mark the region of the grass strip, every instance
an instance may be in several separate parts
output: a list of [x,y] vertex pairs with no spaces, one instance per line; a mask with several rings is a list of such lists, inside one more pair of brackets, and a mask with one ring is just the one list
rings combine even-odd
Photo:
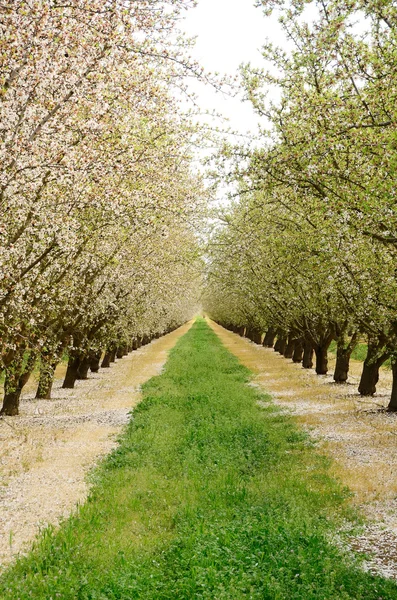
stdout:
[[328,475],[328,461],[316,453],[306,436],[257,389],[248,385],[250,374],[223,346],[208,325],[201,318],[173,349],[163,373],[144,385],[144,396],[120,441],[120,446],[95,470],[94,483],[89,499],[57,530],[47,529],[38,540],[32,552],[3,573],[0,583],[0,597],[5,600],[44,599],[80,600],[147,599],[283,599],[356,599],[375,600],[397,598],[397,586],[391,581],[365,573],[359,566],[357,560],[333,542],[337,529],[350,515],[347,491]]

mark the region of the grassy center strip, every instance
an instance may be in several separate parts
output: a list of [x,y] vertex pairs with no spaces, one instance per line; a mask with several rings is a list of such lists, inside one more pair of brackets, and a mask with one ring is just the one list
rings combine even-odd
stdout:
[[306,436],[262,394],[248,384],[250,374],[225,348],[203,320],[198,320],[172,351],[164,372],[144,385],[144,396],[116,450],[97,469],[91,494],[86,503],[56,531],[46,529],[31,553],[5,572],[0,580],[0,597],[6,599],[159,599],[329,599],[342,600],[348,598],[371,600],[397,598],[397,587],[393,582],[365,573],[352,556],[333,542],[337,528],[350,516],[346,491],[327,474],[327,460],[315,452]]

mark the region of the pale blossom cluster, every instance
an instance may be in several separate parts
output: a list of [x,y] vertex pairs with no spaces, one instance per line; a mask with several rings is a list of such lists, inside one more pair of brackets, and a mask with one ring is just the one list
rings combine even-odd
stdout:
[[4,414],[17,414],[20,392],[31,370],[39,365],[43,375],[41,394],[49,395],[54,367],[66,352],[74,377],[84,377],[89,360],[97,362],[101,352],[125,351],[184,322],[195,309],[199,264],[196,228],[205,207],[202,181],[192,170],[188,147],[195,128],[184,115],[172,91],[173,85],[183,90],[186,73],[200,75],[200,70],[186,58],[184,45],[173,32],[181,11],[188,7],[189,0],[74,0],[66,3],[55,0],[3,0],[0,17],[0,197],[2,217],[0,228],[0,366],[5,376]]

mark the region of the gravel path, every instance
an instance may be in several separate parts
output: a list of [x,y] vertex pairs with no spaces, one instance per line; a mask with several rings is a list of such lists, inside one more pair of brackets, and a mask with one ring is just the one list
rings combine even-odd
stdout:
[[293,414],[301,425],[316,439],[321,450],[334,458],[332,472],[354,493],[354,501],[368,518],[368,524],[360,536],[351,539],[351,547],[372,556],[366,563],[367,569],[397,580],[397,414],[382,412],[378,409],[387,406],[391,389],[391,372],[382,368],[377,393],[374,398],[361,398],[357,391],[362,365],[352,360],[349,382],[344,385],[334,384],[332,377],[334,359],[330,357],[330,376],[317,376],[313,370],[306,370],[281,356],[272,349],[264,348],[224,329],[213,322],[208,322],[227,348],[246,366],[255,374],[252,384],[271,394],[276,404]]
[[29,387],[21,402],[20,417],[0,417],[0,437],[2,449],[0,461],[0,565],[6,565],[18,553],[27,551],[32,541],[42,526],[58,523],[60,518],[69,514],[77,504],[86,498],[88,489],[86,474],[99,458],[109,452],[117,443],[117,436],[128,420],[132,409],[141,400],[140,385],[160,372],[167,358],[168,352],[190,327],[189,323],[175,331],[134,352],[113,364],[110,369],[103,369],[97,374],[91,374],[87,381],[78,381],[74,390],[61,390],[62,378],[55,382],[52,400],[35,400],[33,384]]

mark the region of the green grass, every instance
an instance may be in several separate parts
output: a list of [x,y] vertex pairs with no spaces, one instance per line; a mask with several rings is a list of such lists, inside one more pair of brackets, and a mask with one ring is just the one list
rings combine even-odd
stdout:
[[33,551],[3,574],[0,581],[0,598],[5,599],[120,600],[141,599],[164,600],[201,599],[214,600],[263,599],[373,600],[397,598],[397,586],[392,582],[363,572],[356,561],[331,541],[337,529],[351,517],[346,490],[329,477],[327,460],[316,453],[308,439],[289,418],[280,414],[268,399],[247,384],[250,374],[223,346],[204,321],[198,320],[172,351],[164,372],[144,385],[144,396],[117,448],[95,471],[93,489],[86,503],[56,531],[45,531]]
[[[368,351],[368,347],[366,343],[358,343],[354,349],[352,353],[351,358],[358,361],[364,362]],[[336,341],[332,341],[328,351],[336,355],[337,345]],[[382,366],[391,369],[391,359],[389,358],[384,362]]]
[[[365,343],[358,343],[354,349],[352,353],[351,358],[358,361],[364,361],[366,357],[367,353],[367,344]],[[337,347],[337,343],[336,341],[332,341],[330,346],[328,351],[336,355]]]

